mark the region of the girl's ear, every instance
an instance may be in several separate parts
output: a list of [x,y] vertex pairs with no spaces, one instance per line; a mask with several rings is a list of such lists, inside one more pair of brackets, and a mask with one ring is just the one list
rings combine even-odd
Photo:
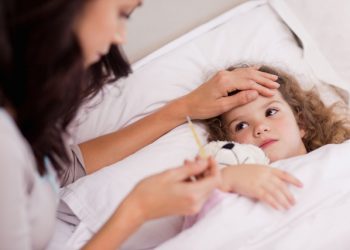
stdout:
[[304,117],[302,112],[298,112],[298,114],[296,116],[297,123],[299,128],[301,138],[304,138],[306,134],[306,126],[304,121]]

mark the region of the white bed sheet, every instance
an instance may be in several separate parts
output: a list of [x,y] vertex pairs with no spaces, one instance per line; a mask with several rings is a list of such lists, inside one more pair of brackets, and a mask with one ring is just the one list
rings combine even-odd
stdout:
[[[141,118],[160,107],[170,100],[189,92],[218,70],[237,63],[244,62],[266,63],[286,69],[303,81],[303,87],[310,88],[313,83],[320,84],[319,80],[308,63],[303,57],[303,51],[298,47],[292,34],[266,2],[267,1],[250,1],[230,11],[193,31],[142,60],[134,65],[135,73],[128,78],[106,88],[95,100],[82,110],[72,130],[74,134],[72,140],[76,143],[113,131]],[[197,149],[187,125],[182,125],[135,154],[92,175],[83,178],[62,190],[61,197],[71,208],[81,222],[77,228],[67,241],[62,242],[68,248],[77,249],[92,236],[109,217],[119,203],[137,182],[146,176],[181,164],[184,158],[194,157]],[[181,228],[182,217],[169,217],[147,223],[123,245],[122,249],[150,249],[175,236]],[[196,124],[202,140],[206,135],[205,130]],[[66,234],[71,233],[71,226],[67,226]],[[327,93],[328,97],[333,101],[335,97]],[[60,238],[58,233],[56,239]]]
[[348,235],[350,228],[349,218],[350,198],[350,159],[347,154],[350,150],[350,141],[337,145],[327,145],[306,155],[276,162],[272,166],[290,172],[305,184],[303,188],[289,187],[297,201],[296,205],[288,211],[276,211],[266,205],[235,194],[230,194],[220,204],[215,207],[201,220],[192,227],[157,248],[158,250],[195,249],[208,250],[221,249],[250,250],[254,249],[265,250],[282,250],[309,249],[326,250],[330,249],[343,250],[350,248],[350,239]]

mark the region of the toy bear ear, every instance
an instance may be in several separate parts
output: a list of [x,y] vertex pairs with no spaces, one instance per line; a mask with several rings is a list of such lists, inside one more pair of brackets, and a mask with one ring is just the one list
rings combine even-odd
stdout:
[[230,149],[234,148],[235,144],[231,142],[227,143],[221,147],[223,148],[221,149],[225,149],[232,150]]

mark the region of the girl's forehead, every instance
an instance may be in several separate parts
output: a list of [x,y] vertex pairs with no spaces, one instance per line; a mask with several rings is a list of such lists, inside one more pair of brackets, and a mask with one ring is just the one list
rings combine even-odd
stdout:
[[271,103],[279,103],[282,105],[288,105],[284,99],[279,91],[276,91],[276,92],[273,96],[267,97],[260,95],[254,100],[248,103],[232,109],[229,111],[223,114],[223,118],[225,118],[230,117],[230,118],[243,115],[249,116],[249,114],[253,114],[255,110],[256,111],[260,109],[263,109]]

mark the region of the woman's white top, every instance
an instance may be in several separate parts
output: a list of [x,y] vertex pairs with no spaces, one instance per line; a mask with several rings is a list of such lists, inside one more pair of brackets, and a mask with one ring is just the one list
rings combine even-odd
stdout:
[[0,109],[0,214],[0,250],[14,249],[18,250],[37,249],[44,249],[47,245],[52,235],[54,229],[57,201],[57,197],[55,183],[56,179],[53,170],[49,174],[43,177],[38,174],[33,154],[27,142],[21,134],[12,118],[4,109]]

